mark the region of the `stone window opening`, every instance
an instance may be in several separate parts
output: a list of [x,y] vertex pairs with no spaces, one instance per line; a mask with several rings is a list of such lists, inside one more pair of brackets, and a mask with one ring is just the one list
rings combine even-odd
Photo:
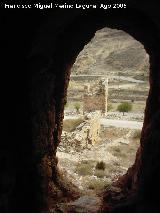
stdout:
[[[41,76],[34,75],[32,85],[34,89],[32,98],[35,104],[33,112],[35,113],[33,123],[42,120],[41,116],[44,118],[42,123],[35,125],[34,126],[35,138],[37,148],[36,156],[40,162],[39,167],[40,179],[43,186],[41,191],[42,195],[41,198],[46,206],[50,206],[52,209],[56,207],[52,197],[59,199],[66,196],[68,199],[72,199],[77,195],[73,188],[65,185],[65,182],[61,181],[62,176],[57,166],[58,161],[55,155],[57,150],[57,147],[61,139],[63,114],[66,101],[67,88],[70,77],[70,70],[78,54],[91,39],[96,31],[103,28],[105,26],[123,30],[134,37],[138,41],[143,44],[150,57],[150,78],[149,76],[150,88],[146,104],[145,115],[140,142],[140,147],[137,152],[134,165],[116,182],[116,186],[120,187],[121,191],[107,191],[103,193],[103,207],[104,213],[107,208],[113,207],[118,208],[119,202],[124,208],[128,200],[135,201],[142,202],[139,199],[139,195],[143,195],[142,197],[143,201],[149,199],[151,190],[147,186],[150,181],[150,174],[147,173],[147,167],[148,163],[146,155],[148,148],[148,141],[152,138],[150,134],[153,127],[158,128],[154,122],[154,115],[157,116],[159,103],[157,88],[158,88],[158,81],[159,77],[158,72],[159,68],[158,63],[159,53],[157,45],[159,40],[155,33],[156,31],[149,18],[138,13],[137,16],[132,10],[123,14],[120,12],[113,14],[101,14],[96,16],[90,13],[87,20],[86,15],[82,15],[75,21],[62,30],[63,32],[57,40],[62,42],[57,47],[54,42],[56,55],[49,56],[52,61],[48,68],[47,74],[41,72]],[[39,96],[36,94],[40,94],[41,98],[46,103],[46,108],[44,109],[39,101]],[[44,39],[41,44],[45,51],[49,51],[50,47],[44,45]],[[54,65],[54,75],[51,70],[53,63]],[[35,106],[40,110],[35,112]],[[32,54],[36,54],[36,47]],[[35,64],[38,63],[35,56]],[[56,196],[53,196],[52,192],[55,192]],[[44,86],[38,88],[39,84]],[[73,48],[69,48],[71,43]],[[38,56],[43,58],[43,54]],[[148,191],[147,192],[144,196],[144,191]],[[48,60],[47,55],[45,63]],[[44,125],[46,128],[40,128]],[[121,195],[122,200],[118,198]],[[145,24],[147,19],[148,25]],[[148,37],[145,36],[147,32]]]
[[[115,170],[115,179],[110,182],[107,182],[106,185],[105,185],[102,180],[102,183],[98,183],[96,182],[93,184],[94,180],[87,181],[89,186],[86,185],[84,188],[80,185],[79,187],[82,191],[83,189],[88,187],[91,190],[103,191],[103,183],[104,185],[105,187],[109,189],[113,182],[117,182],[115,181],[122,178],[119,177],[122,176],[127,172],[128,168],[134,164],[135,159],[135,155],[140,144],[139,142],[141,135],[141,131],[143,120],[144,111],[149,88],[148,83],[149,61],[149,57],[147,53],[145,51],[143,46],[135,40],[130,38],[133,46],[129,48],[134,48],[134,44],[136,48],[134,49],[139,48],[136,54],[140,54],[140,58],[142,53],[143,57],[144,63],[140,64],[139,63],[138,61],[137,64],[131,66],[135,66],[135,71],[136,69],[136,65],[137,65],[141,67],[138,69],[145,69],[145,70],[144,74],[142,71],[136,73],[135,76],[139,79],[134,79],[134,77],[128,77],[130,78],[128,83],[132,85],[131,89],[129,88],[134,95],[135,89],[137,86],[140,87],[140,83],[144,84],[143,83],[143,77],[145,81],[145,86],[140,89],[140,96],[142,92],[146,93],[144,97],[136,97],[138,96],[133,97],[131,93],[131,97],[127,97],[128,98],[130,103],[135,105],[135,107],[137,103],[139,108],[143,106],[143,108],[141,113],[141,117],[137,118],[138,121],[141,121],[141,127],[137,127],[139,128],[137,130],[136,127],[132,127],[128,129],[126,124],[125,128],[118,126],[116,131],[116,128],[109,128],[107,129],[107,133],[112,134],[115,136],[117,133],[118,137],[116,140],[115,146],[113,146],[113,150],[111,152],[115,154],[120,155],[125,157],[126,155],[127,150],[122,153],[121,152],[121,148],[123,151],[123,147],[127,146],[127,140],[136,140],[136,147],[132,146],[130,150],[135,149],[134,153],[134,157],[129,165],[125,171],[124,173],[124,171],[120,174],[117,168],[117,173]],[[117,69],[117,80],[116,83],[114,87],[116,89],[118,88],[117,94],[114,94],[116,92],[114,91],[109,91],[109,92],[112,96],[110,98],[114,99],[113,94],[115,95],[119,94],[118,95],[119,100],[120,99],[118,102],[119,104],[124,101],[125,102],[127,101],[126,97],[121,97],[120,96],[122,92],[123,94],[123,86],[123,81],[122,79],[120,83],[120,78],[124,79],[125,73],[124,76],[120,74]],[[79,163],[76,169],[74,168],[73,174],[75,171],[78,173],[79,171],[81,177],[79,178],[82,179],[88,172],[90,173],[88,165],[89,161],[87,163],[87,160],[83,160],[81,166]],[[89,138],[89,134],[90,130],[88,129],[84,131],[83,131],[87,136],[86,135],[85,145],[83,149],[88,149],[88,145],[92,145],[96,144],[96,140],[95,139],[91,140],[92,136],[91,134]],[[105,174],[103,169],[98,171],[100,172],[98,173],[96,169],[95,171],[96,165],[96,163],[93,167],[93,173],[92,175],[96,177],[97,182],[97,178],[102,178],[106,177],[106,174]],[[78,76],[75,66],[74,64],[72,69],[76,72],[76,76],[72,75],[72,70],[71,73],[71,83],[72,85],[72,81],[75,87],[75,89],[77,85],[75,84],[76,80],[76,78],[83,78],[83,75],[81,75],[82,70]],[[87,82],[85,86],[84,87],[84,91],[85,91],[90,95],[87,97],[92,97],[91,92],[92,91],[93,93],[93,90],[91,85],[92,84]],[[109,166],[109,173],[112,173],[112,170],[119,166],[119,160],[116,162],[110,162],[109,165],[107,164],[107,168]],[[86,112],[87,109],[89,113],[91,113],[93,109],[91,110],[83,107],[85,106],[83,104],[82,108],[82,112],[83,116]],[[67,99],[72,98],[73,98],[74,95],[72,90],[69,86],[69,89],[70,95],[67,95]],[[113,116],[112,114],[108,115],[109,113],[106,106],[106,111],[105,113],[101,113],[102,116],[107,116],[110,118],[109,116]],[[64,164],[68,164],[62,160],[62,159],[58,161],[60,161],[60,165],[64,168]],[[113,75],[113,82],[109,79],[109,85],[111,89],[111,87],[114,81],[114,77],[116,77],[116,76]],[[98,129],[95,131],[97,135],[102,134],[102,129],[100,130]],[[70,145],[75,143],[75,141],[73,141],[73,136],[69,136],[72,141]],[[103,81],[104,83],[103,77],[102,80],[98,83],[99,85],[104,84]],[[123,41],[120,45],[120,40],[118,46],[125,46],[125,44],[123,44]],[[79,137],[79,143],[81,143],[83,137]],[[97,161],[97,164],[101,162],[103,163],[103,157],[101,160]],[[105,32],[105,28],[101,29],[103,30],[98,30],[103,33]],[[113,49],[117,47],[115,44],[111,44],[113,45]],[[60,154],[59,157],[62,158],[66,158]],[[78,184],[78,179],[73,183]],[[108,87],[106,93],[105,91],[105,96],[106,94],[108,95]],[[83,103],[86,104],[87,100],[86,98]],[[122,118],[126,116],[122,116],[121,111],[119,114],[120,117],[120,113]],[[124,137],[123,142],[119,140],[122,140],[121,136]],[[126,40],[125,36],[127,37],[126,33],[124,33],[124,37]],[[117,31],[115,30],[116,33],[120,32],[124,32],[122,31]],[[100,88],[99,92],[103,92],[102,88],[101,90]],[[111,29],[107,29],[109,30],[114,32],[115,31]],[[136,118],[132,117],[131,120],[135,119],[136,121]],[[89,171],[85,171],[85,163],[86,165],[86,170],[88,170]],[[121,72],[124,72],[124,66]],[[142,99],[142,104],[137,102],[139,101],[141,102]],[[106,129],[104,126],[103,133]],[[77,65],[78,69],[81,65]],[[71,154],[70,160],[73,158]],[[75,152],[72,149],[72,154]],[[125,158],[121,161],[125,161],[126,159]],[[70,168],[71,163],[68,163]],[[112,51],[116,53],[115,49]],[[108,96],[106,102],[107,101],[109,100]],[[131,56],[133,54],[131,50]],[[121,65],[115,65],[119,67]],[[132,70],[132,74],[135,74]],[[107,81],[107,87],[108,85],[108,79]],[[81,146],[79,144],[79,150]],[[124,57],[128,56],[127,55],[127,53],[126,56],[122,56]],[[122,95],[125,96],[125,93]],[[111,75],[110,78],[111,79],[112,79]],[[145,91],[143,91],[144,89],[145,87]],[[84,126],[82,125],[80,124],[80,126]],[[80,135],[83,133],[79,133]],[[63,141],[63,137],[62,135],[62,139]],[[82,156],[82,154],[78,156]],[[130,37],[129,34],[128,37]],[[91,100],[88,101],[91,102]],[[104,112],[103,109],[102,112]],[[62,142],[65,143],[65,141]],[[78,168],[79,165],[80,168]],[[76,171],[77,168],[78,171]],[[119,188],[116,189],[119,190]],[[92,82],[94,81],[93,79]],[[79,97],[81,98],[82,96]],[[67,103],[69,102],[68,100]],[[61,143],[60,146],[61,148]],[[114,166],[112,165],[115,164]],[[66,171],[67,173],[67,168]]]

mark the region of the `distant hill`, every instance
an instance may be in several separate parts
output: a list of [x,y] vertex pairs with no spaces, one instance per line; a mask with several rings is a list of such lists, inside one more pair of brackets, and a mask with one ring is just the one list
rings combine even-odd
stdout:
[[144,80],[148,79],[149,62],[149,58],[142,44],[137,41],[129,35],[123,31],[114,29],[104,28],[98,31],[97,31],[94,37],[84,48],[80,53],[75,63],[72,68],[72,74],[89,74],[87,75],[94,74],[106,74],[109,76],[118,75],[129,76],[137,79]]

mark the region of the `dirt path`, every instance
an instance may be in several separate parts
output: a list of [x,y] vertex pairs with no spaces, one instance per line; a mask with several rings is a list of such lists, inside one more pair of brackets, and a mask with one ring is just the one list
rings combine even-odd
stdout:
[[101,124],[106,127],[112,126],[117,127],[123,128],[136,129],[142,129],[143,122],[132,121],[122,120],[117,120],[102,118],[101,120]]

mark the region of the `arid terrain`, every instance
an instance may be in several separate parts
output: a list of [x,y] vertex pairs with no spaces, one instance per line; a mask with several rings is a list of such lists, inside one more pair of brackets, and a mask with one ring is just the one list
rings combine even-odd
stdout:
[[91,88],[94,87],[95,82],[102,78],[108,78],[108,99],[113,105],[114,109],[116,104],[124,100],[132,101],[134,110],[137,111],[142,110],[142,114],[143,112],[145,103],[149,88],[148,76],[149,72],[149,57],[144,48],[143,45],[134,39],[129,35],[123,31],[114,29],[104,28],[104,29],[97,31],[94,37],[84,48],[80,53],[77,58],[72,68],[71,75],[71,79],[70,84],[68,88],[68,104],[72,107],[72,102],[81,101],[83,96],[84,86],[89,84]]
[[[63,170],[63,171],[68,178],[72,180],[72,182],[82,190],[94,190],[98,192],[100,190],[107,186],[110,186],[112,182],[116,180],[119,176],[124,174],[127,170],[133,164],[135,157],[136,152],[139,146],[140,130],[134,129],[120,128],[111,127],[107,128],[103,128],[101,132],[101,141],[95,145],[87,149],[83,149],[76,152],[71,145],[69,149],[65,149],[61,145],[58,150],[57,155],[59,159],[59,165]],[[104,163],[104,167],[96,169],[96,165],[101,161]]]
[[[83,196],[74,205],[81,209],[84,206],[90,206],[92,201],[95,199],[95,212],[97,212],[96,207],[100,205],[97,195],[105,188],[112,187],[112,183],[118,179],[121,175],[125,174],[129,167],[133,165],[136,153],[139,146],[142,126],[144,117],[145,104],[149,89],[148,77],[149,69],[149,58],[145,51],[143,46],[126,33],[122,31],[114,29],[104,28],[96,33],[94,38],[88,43],[80,53],[75,63],[72,68],[71,77],[67,95],[67,104],[65,105],[62,140],[57,151],[58,165],[64,177],[71,181],[82,192]],[[89,125],[91,129],[94,122],[87,123],[86,117],[90,114],[84,110],[84,93],[87,89],[89,95],[94,97],[97,85],[101,79],[108,79],[106,105],[107,103],[107,113],[103,114],[99,119],[99,126],[97,129],[98,140],[91,144],[87,144],[88,136],[86,131],[82,131],[83,127]],[[118,110],[118,106],[125,101],[131,105],[131,110],[123,112]],[[84,200],[89,204],[84,205]],[[84,212],[90,212],[90,210],[84,210]],[[82,210],[76,210],[78,213]]]

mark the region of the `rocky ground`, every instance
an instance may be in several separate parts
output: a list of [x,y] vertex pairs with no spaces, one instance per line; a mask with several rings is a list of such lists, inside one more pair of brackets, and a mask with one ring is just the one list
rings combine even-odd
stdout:
[[74,201],[67,203],[60,203],[56,210],[57,211],[51,209],[50,212],[57,213],[57,212],[66,213],[98,213],[102,212],[100,211],[102,203],[101,198],[93,194],[91,195],[85,195],[80,197]]
[[[93,146],[88,149],[85,149],[78,151],[73,150],[72,147],[67,150],[60,145],[57,152],[57,156],[59,160],[59,166],[63,172],[63,174],[75,184],[78,188],[84,192],[88,192],[93,191],[97,193],[105,188],[110,186],[112,182],[116,180],[121,175],[125,174],[128,168],[133,164],[135,159],[135,155],[139,145],[140,130],[135,130],[119,128],[112,127],[108,128],[104,128],[101,133],[101,138],[104,138],[100,142]],[[104,168],[97,168],[97,164],[102,161],[104,164]]]
[[100,136],[102,140],[95,145],[87,149],[82,149],[78,151],[75,151],[72,146],[66,149],[61,145],[59,146],[57,151],[58,163],[59,168],[62,174],[64,179],[68,181],[73,183],[78,188],[81,195],[73,201],[67,202],[60,202],[57,207],[56,212],[53,208],[53,212],[71,213],[96,213],[101,212],[102,198],[101,194],[104,189],[119,190],[119,189],[112,186],[112,183],[118,179],[121,175],[125,174],[128,168],[134,163],[136,152],[139,146],[139,143],[141,130],[123,128],[107,127],[109,128],[102,127]]

